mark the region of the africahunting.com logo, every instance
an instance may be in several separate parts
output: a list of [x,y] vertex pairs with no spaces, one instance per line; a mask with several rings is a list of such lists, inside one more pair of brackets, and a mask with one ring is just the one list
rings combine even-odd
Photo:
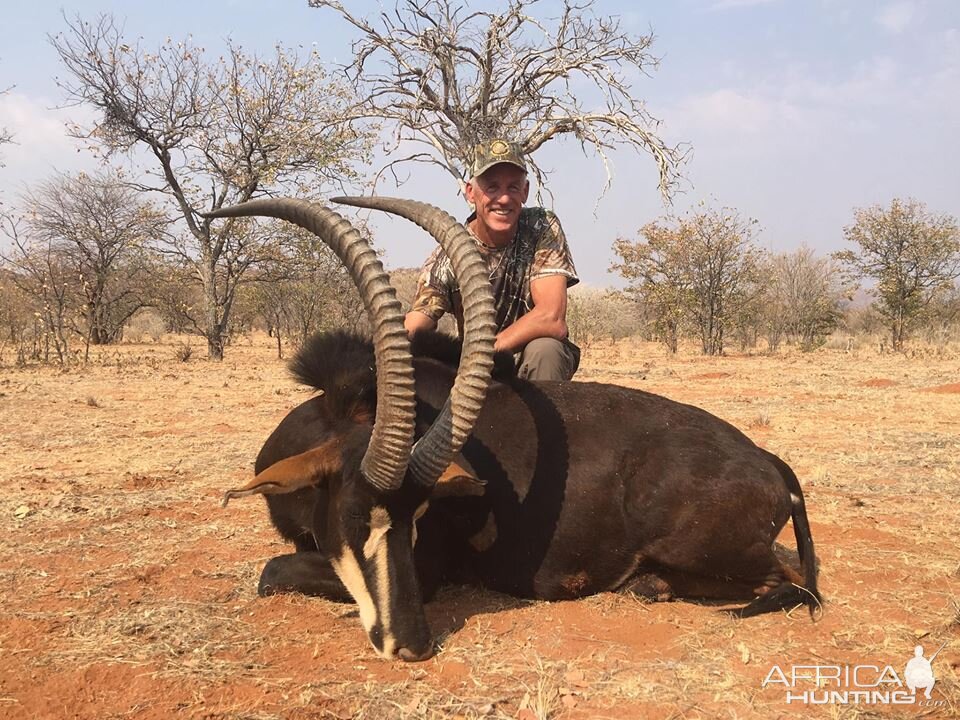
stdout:
[[934,700],[931,694],[936,682],[933,666],[934,661],[946,642],[928,659],[924,656],[924,647],[918,645],[900,673],[891,665],[864,664],[846,665],[821,664],[784,666],[773,665],[762,684],[762,689],[782,689],[785,693],[785,701],[789,704],[882,705],[916,705],[924,707],[937,707],[945,704],[944,700]]

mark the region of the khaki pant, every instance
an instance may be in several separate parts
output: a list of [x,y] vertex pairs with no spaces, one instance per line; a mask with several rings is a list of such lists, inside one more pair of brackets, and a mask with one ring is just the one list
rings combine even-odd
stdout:
[[580,359],[580,349],[573,343],[567,339],[561,341],[551,338],[537,338],[528,343],[519,354],[518,361],[518,374],[521,378],[531,380],[570,380],[578,368]]

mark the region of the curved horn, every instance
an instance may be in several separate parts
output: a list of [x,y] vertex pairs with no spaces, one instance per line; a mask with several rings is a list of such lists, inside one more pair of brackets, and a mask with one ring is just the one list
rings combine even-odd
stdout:
[[268,216],[288,221],[312,232],[327,244],[345,265],[358,289],[373,328],[377,373],[377,408],[374,426],[369,444],[361,464],[361,472],[371,484],[382,490],[399,489],[405,475],[413,442],[415,415],[414,384],[412,362],[400,304],[385,272],[375,253],[348,221],[327,208],[301,200],[287,199],[260,199],[205,214],[207,218],[251,216]]
[[333,202],[386,211],[407,218],[429,232],[443,248],[449,259],[460,284],[464,313],[464,334],[460,367],[451,393],[436,421],[414,447],[410,461],[410,471],[420,484],[433,485],[465,442],[478,416],[489,385],[493,359],[493,347],[496,331],[494,306],[488,268],[465,227],[449,214],[429,204],[413,201],[379,197],[352,197],[348,198],[334,198]]

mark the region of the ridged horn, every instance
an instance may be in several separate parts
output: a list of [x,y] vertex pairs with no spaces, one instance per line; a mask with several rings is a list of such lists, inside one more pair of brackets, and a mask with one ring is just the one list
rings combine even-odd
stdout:
[[395,490],[402,484],[408,465],[414,435],[415,407],[412,359],[400,304],[379,259],[369,245],[346,219],[322,206],[297,199],[258,199],[205,214],[207,218],[266,216],[285,220],[312,232],[327,244],[344,264],[358,289],[373,329],[377,374],[377,409],[371,438],[361,464],[361,472],[369,483],[382,490]]
[[386,211],[410,220],[430,233],[442,247],[449,259],[460,285],[464,312],[464,336],[459,370],[451,393],[435,422],[413,448],[409,467],[414,479],[421,484],[432,486],[460,450],[472,430],[483,403],[489,383],[493,360],[493,348],[496,331],[494,305],[488,267],[464,226],[449,214],[429,204],[414,201],[380,197],[333,198],[333,202]]

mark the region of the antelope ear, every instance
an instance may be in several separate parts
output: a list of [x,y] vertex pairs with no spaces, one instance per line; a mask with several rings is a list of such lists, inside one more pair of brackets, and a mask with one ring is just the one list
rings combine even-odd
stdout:
[[467,462],[462,456],[458,456],[439,477],[433,489],[431,496],[435,498],[462,496],[481,496],[485,493],[486,483],[477,477],[475,473]]
[[221,505],[226,506],[231,499],[257,494],[285,494],[304,488],[318,485],[325,476],[343,471],[339,449],[340,443],[339,438],[329,441],[318,447],[297,455],[279,461],[257,475],[243,487],[227,490]]

